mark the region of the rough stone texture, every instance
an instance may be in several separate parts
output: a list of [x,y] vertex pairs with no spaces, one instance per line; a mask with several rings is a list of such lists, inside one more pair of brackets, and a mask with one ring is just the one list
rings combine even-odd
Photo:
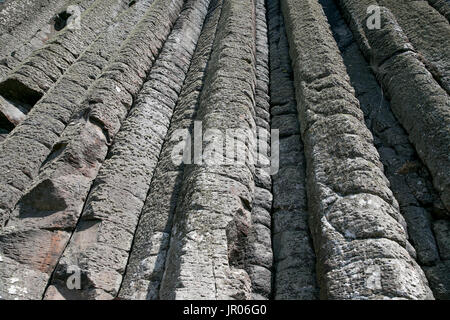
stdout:
[[[420,54],[420,59],[427,67],[434,77],[445,90],[450,94],[450,26],[447,20],[425,1],[370,0],[337,0],[340,4],[344,12],[344,16],[349,23],[364,54],[368,59],[381,48],[370,48],[373,46],[368,42],[365,28],[368,15],[367,9],[370,5],[383,6],[391,10],[395,17],[396,21],[403,31],[404,35],[396,30],[389,35],[393,36],[407,37],[411,44]],[[384,23],[383,17],[380,22]],[[438,2],[432,0],[428,2]],[[447,3],[444,7],[449,7]]]
[[[245,253],[250,224],[254,187],[254,165],[248,156],[242,164],[226,165],[216,165],[214,153],[200,164],[186,168],[182,182],[180,200],[175,214],[167,260],[160,291],[160,298],[165,299],[246,299],[251,298],[251,281],[245,269]],[[253,151],[256,128],[254,118],[256,77],[255,72],[255,5],[253,1],[228,0],[224,2],[213,51],[200,102],[197,119],[202,121],[204,130],[215,129],[224,133],[226,129],[241,129],[250,132],[246,137],[238,137],[247,140],[249,153]],[[203,147],[214,146],[213,138],[203,142]],[[223,156],[223,151],[219,149],[217,153]]]
[[257,150],[255,162],[255,190],[251,214],[251,223],[249,229],[246,268],[248,274],[251,280],[252,288],[252,298],[257,300],[262,299],[268,299],[271,293],[273,256],[272,251],[271,228],[271,213],[272,201],[270,167],[271,162],[269,158],[270,154],[270,132],[268,132],[270,125],[269,80],[269,58],[267,32],[266,11],[264,5],[265,0],[256,0],[256,61],[255,114],[254,118],[257,126]]
[[[438,191],[446,208],[450,210],[450,184],[448,148],[450,144],[449,124],[450,110],[449,106],[450,102],[448,87],[445,83],[449,73],[447,69],[450,60],[448,36],[450,25],[424,1],[390,2],[385,4],[396,12],[395,16],[386,8],[381,9],[381,29],[368,30],[366,23],[366,5],[352,0],[340,0],[344,14],[359,42],[367,42],[367,46],[362,48],[366,58],[371,60],[372,67],[391,100],[391,106],[396,116],[409,134],[409,138],[413,143],[420,157],[429,169],[432,176],[434,185]],[[416,28],[417,24],[409,22],[405,16],[412,15],[421,21],[423,28]],[[358,24],[363,27],[357,28],[350,17],[358,17]],[[427,17],[436,23],[425,22],[421,16]],[[401,24],[397,23],[396,17],[402,20]]]
[[148,299],[152,300],[159,299],[159,290],[165,264],[172,226],[173,217],[178,199],[184,170],[183,162],[178,165],[173,163],[172,154],[174,146],[179,140],[179,130],[192,131],[194,116],[198,108],[198,100],[203,86],[202,84],[210,56],[219,18],[221,11],[222,0],[212,0],[208,11],[203,30],[201,34],[175,110],[172,119],[168,134],[161,153],[150,187],[149,193],[142,212],[136,232],[133,246],[126,272],[119,295],[120,299]]
[[[373,56],[377,57],[373,63],[377,75],[391,99],[391,106],[396,115],[409,134],[409,138],[415,145],[419,155],[428,167],[433,177],[433,181],[447,210],[450,210],[450,159],[448,151],[450,144],[450,100],[449,96],[434,79],[421,60],[420,55],[412,51],[411,46],[389,10],[382,9],[382,28],[378,30],[365,30],[369,41],[374,51]],[[408,48],[405,50],[398,50],[401,48]]]
[[[177,100],[191,60],[208,6],[208,0],[188,0],[175,25],[136,100],[135,105],[116,136],[113,144],[93,184],[80,220],[74,233],[55,271],[52,281],[54,289],[64,296],[67,290],[68,298],[85,298],[95,299],[106,294],[113,296],[117,295],[127,261],[139,215],[142,209],[171,118],[172,112]],[[71,291],[66,289],[67,269],[72,265],[79,265],[86,285],[79,290]],[[116,256],[118,260],[102,259],[98,260],[97,256]],[[120,197],[110,197],[115,194],[125,196],[129,199],[125,204]],[[179,55],[174,55],[173,52],[181,48]],[[54,294],[50,292],[47,298],[55,298]],[[155,91],[162,94],[155,97]]]
[[[449,43],[448,2],[438,0],[52,0],[0,0],[0,299],[450,299],[450,184]],[[369,5],[381,5],[381,29],[368,30]],[[64,28],[74,11],[67,6],[76,4],[81,13],[81,29]]]
[[[92,85],[86,98],[82,104],[82,112],[67,126],[32,186],[26,192],[19,202],[10,220],[0,233],[0,244],[1,252],[26,268],[43,272],[49,277],[59,258],[77,222],[93,180],[96,176],[101,165],[107,155],[108,147],[121,126],[121,121],[126,117],[129,110],[173,25],[180,12],[183,1],[177,0],[156,0],[123,44],[118,52],[99,77]],[[17,257],[15,251],[8,248],[21,248],[28,244],[30,249],[42,243],[46,250],[33,251],[30,255]],[[46,289],[29,282],[27,291],[41,293]],[[140,55],[135,55],[135,50],[141,46],[142,50]],[[26,241],[22,238],[22,234],[30,234]],[[112,259],[119,259],[112,254]],[[6,292],[1,292],[0,295],[6,295]]]
[[2,45],[0,48],[0,81],[15,67],[26,58],[35,50],[40,48],[50,39],[56,34],[60,26],[58,24],[58,15],[65,11],[70,6],[75,6],[80,10],[76,13],[82,13],[94,0],[76,0],[72,1],[62,0],[48,0],[40,1],[20,0],[8,2],[0,11],[0,42]]
[[53,147],[73,115],[79,112],[81,108],[81,101],[85,96],[90,86],[99,75],[130,32],[143,16],[154,0],[139,1],[139,2],[121,14],[113,24],[88,47],[80,57],[67,71],[61,78],[34,107],[27,115],[25,120],[19,124],[7,137],[0,147],[0,228],[9,217],[9,213],[37,175],[40,167],[51,152]]
[[404,222],[385,176],[376,150],[373,145],[373,137],[363,123],[364,118],[352,88],[337,46],[333,38],[320,4],[316,1],[288,0],[282,3],[291,50],[301,131],[304,143],[307,162],[307,185],[310,213],[310,222],[317,259],[317,266],[321,297],[331,299],[368,299],[391,298],[425,299],[433,297],[423,272],[407,251],[407,234]]
[[129,5],[127,0],[96,0],[89,9],[83,12],[80,19],[80,28],[64,29],[47,42],[45,46],[38,50],[34,51],[31,55],[4,78],[0,84],[0,93],[3,97],[11,99],[21,103],[32,105],[37,102],[40,98],[61,76],[67,69],[99,34],[109,25],[114,17],[122,10]]
[[450,4],[448,0],[427,0],[429,4],[445,17],[446,17],[449,22],[450,22]]
[[[430,174],[419,158],[408,138],[407,134],[395,118],[389,104],[375,78],[371,72],[366,72],[369,68],[369,64],[365,61],[355,42],[351,32],[344,21],[332,0],[320,0],[323,7],[344,60],[350,80],[363,111],[366,125],[371,131],[374,137],[375,146],[380,154],[380,158],[384,166],[386,177],[390,180],[391,189],[399,203],[401,212],[405,218],[408,226],[408,232],[416,253],[412,252],[416,257],[421,266],[429,266],[437,264],[440,258],[431,226],[434,217],[439,217],[443,215],[442,205],[437,194],[433,188]],[[446,278],[446,274],[441,274],[440,279]],[[431,282],[431,290],[436,290]]]
[[[420,53],[422,61],[438,83],[450,94],[450,25],[448,21],[425,1],[408,1],[386,0],[376,0],[380,5],[386,7],[394,14],[399,26],[401,27],[413,47]],[[418,25],[422,27],[417,28]]]

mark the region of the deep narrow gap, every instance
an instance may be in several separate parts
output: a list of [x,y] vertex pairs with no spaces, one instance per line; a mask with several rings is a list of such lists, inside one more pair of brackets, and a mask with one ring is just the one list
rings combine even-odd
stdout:
[[[270,161],[270,153],[264,151],[270,151],[270,115],[268,121],[269,129],[260,123],[266,121],[263,114],[259,114],[261,110],[270,114],[270,96],[264,92],[264,87],[267,86],[267,90],[270,90],[269,85],[270,70],[269,61],[269,36],[266,0],[256,0],[254,4],[255,34],[255,61],[256,83],[254,97],[249,97],[255,101],[254,110],[255,108],[254,120],[256,124],[255,167],[256,170],[254,175],[255,187],[253,205],[241,198],[244,208],[250,212],[250,220],[251,226],[249,230],[250,235],[257,231],[256,227],[261,224],[265,228],[267,227],[260,221],[255,221],[257,215],[257,211],[267,211],[264,205],[256,203],[267,200],[257,196],[256,189],[261,189],[272,193],[272,177],[270,177],[270,190],[263,185],[257,185],[256,181],[260,179],[258,170],[262,172],[270,169],[264,163],[260,163],[260,154],[265,157]],[[264,259],[264,253],[257,255],[253,253],[250,258],[246,258],[243,267],[250,277],[252,286],[251,291],[253,300],[262,298],[267,299],[271,299],[273,291],[273,258],[270,266],[266,266]],[[268,290],[261,284],[263,279],[266,280],[263,273],[260,280],[256,278],[257,273],[253,270],[252,273],[252,267],[264,268],[270,272],[270,277],[268,283]],[[252,241],[247,241],[245,251],[249,252],[255,244],[262,245],[257,236],[252,236]],[[260,139],[267,138],[267,142],[268,146],[267,150],[260,150]],[[272,241],[270,241],[270,246],[264,246],[264,250],[269,251],[273,257]],[[267,65],[264,61],[258,61],[258,55],[266,55]],[[258,101],[267,102],[269,106],[266,111],[265,106],[260,104]],[[264,130],[268,130],[268,135],[259,136]],[[245,140],[246,147],[249,147],[249,142]],[[268,229],[271,237],[271,224]],[[271,218],[271,208],[268,211]],[[270,208],[274,202],[270,201]],[[264,9],[264,15],[260,12]],[[263,33],[262,28],[267,30]],[[257,83],[264,83],[262,86]],[[258,287],[258,280],[261,282]],[[266,72],[262,71],[267,68]]]
[[[279,162],[279,170],[277,174],[272,176],[272,190],[273,200],[271,214],[271,220],[272,224],[271,233],[273,257],[273,282],[271,299],[318,299],[319,286],[315,269],[315,257],[313,243],[308,221],[305,226],[299,226],[295,228],[306,228],[305,235],[308,239],[308,245],[314,253],[313,261],[308,257],[300,257],[298,252],[292,253],[298,261],[295,267],[285,269],[296,270],[302,265],[302,288],[295,292],[284,288],[284,292],[280,292],[282,288],[286,286],[286,279],[277,282],[278,266],[285,259],[277,260],[275,238],[279,233],[288,232],[291,230],[282,230],[275,234],[275,219],[285,219],[286,217],[276,216],[277,213],[283,212],[291,216],[308,215],[308,205],[306,195],[306,162],[297,158],[296,151],[304,155],[304,150],[298,117],[297,105],[292,64],[289,53],[289,46],[286,28],[280,0],[266,0],[266,13],[268,18],[269,70],[270,113],[271,129],[280,129]],[[301,173],[305,180],[296,182],[302,184],[305,191],[305,197],[302,207],[295,207],[287,209],[280,207],[276,209],[278,198],[282,201],[282,194],[289,191],[275,190],[275,185],[286,182],[289,174],[283,170],[291,170]],[[282,125],[283,117],[295,117],[299,129],[298,133],[281,134]],[[294,165],[291,158],[287,160],[291,155],[299,162],[300,166]],[[299,138],[290,142],[288,149],[286,144],[282,145],[283,141],[288,142],[292,137]],[[302,200],[293,195],[293,202],[302,202]],[[313,271],[307,269],[309,265],[313,265]],[[293,90],[286,90],[288,85]],[[284,79],[279,75],[286,75]],[[290,279],[291,283],[297,279]],[[283,241],[292,241],[285,238]],[[273,123],[276,118],[278,123]],[[276,22],[277,27],[273,28]],[[275,126],[280,124],[280,128]]]
[[25,109],[28,111],[40,100],[43,94],[25,85],[19,81],[13,78],[10,78],[0,83],[0,96],[7,100],[14,105]]

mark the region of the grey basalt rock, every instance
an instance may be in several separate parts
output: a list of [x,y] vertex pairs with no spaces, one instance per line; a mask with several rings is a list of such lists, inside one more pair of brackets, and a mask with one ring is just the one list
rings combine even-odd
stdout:
[[[92,300],[231,299],[241,300],[388,299],[450,299],[450,228],[449,199],[450,184],[449,43],[448,0],[81,0],[0,0],[0,299]],[[370,28],[369,20],[376,25],[380,8],[381,28]],[[81,13],[81,28],[77,28],[77,12]]]
[[[449,76],[450,58],[449,51],[450,53],[450,26],[448,22],[440,13],[431,7],[427,1],[366,0],[338,0],[339,4],[343,12],[345,18],[349,24],[362,51],[365,57],[369,60],[374,52],[380,50],[379,47],[374,51],[368,41],[366,32],[367,28],[367,19],[370,17],[372,23],[377,8],[384,7],[391,11],[395,16],[396,22],[404,34],[402,37],[406,36],[416,51],[420,53],[421,60],[446,92],[450,95],[450,80]],[[401,32],[394,32],[396,33],[388,35],[395,38],[403,33]],[[383,23],[387,22],[383,18],[379,19]]]
[[160,155],[152,180],[147,198],[139,220],[130,257],[119,294],[119,299],[148,299],[152,300],[159,299],[159,290],[164,270],[172,225],[173,217],[180,194],[180,188],[183,179],[184,163],[175,164],[172,153],[175,147],[179,142],[179,130],[192,131],[194,116],[198,110],[199,97],[203,87],[203,81],[211,53],[223,0],[212,0],[210,4],[207,16],[194,53],[178,102],[173,114],[171,124]]
[[[166,265],[160,291],[160,298],[165,299],[251,299],[251,281],[245,269],[245,253],[251,217],[251,206],[254,188],[254,166],[251,161],[245,160],[244,164],[218,165],[209,162],[185,168],[179,203],[175,214]],[[254,120],[254,100],[256,80],[255,69],[255,21],[253,1],[228,0],[224,2],[211,58],[201,97],[197,119],[202,121],[203,129],[213,128],[223,132],[227,129],[241,128],[250,133],[248,138],[249,153],[253,152],[254,144],[252,137],[257,132]],[[204,148],[211,142],[204,141]]]
[[450,23],[450,2],[449,2],[446,0],[427,0],[429,4],[445,17]]
[[[395,15],[395,20],[401,28],[413,47],[420,53],[420,58],[434,78],[449,95],[450,93],[450,25],[448,20],[440,14],[425,1],[407,1],[385,0],[377,0],[378,4],[387,8]],[[386,22],[382,20],[382,25]]]
[[22,0],[8,2],[0,11],[0,53],[0,81],[2,81],[13,69],[30,55],[33,51],[42,47],[50,39],[56,35],[62,25],[62,21],[67,24],[67,20],[62,20],[63,14],[77,15],[82,13],[95,0],[51,0],[37,1]]
[[80,111],[82,100],[85,96],[89,87],[100,74],[123,42],[142,17],[154,0],[139,1],[139,2],[118,16],[108,29],[95,40],[61,78],[34,107],[0,145],[0,229],[9,217],[9,214],[32,181],[37,176],[40,167],[51,152],[54,145],[73,116]]
[[[13,260],[27,268],[33,269],[44,264],[45,270],[38,269],[49,277],[59,258],[79,218],[92,183],[107,154],[109,145],[120,127],[141,87],[181,9],[183,0],[156,0],[124,42],[116,55],[93,84],[83,104],[83,111],[67,126],[48,161],[41,169],[38,177],[18,203],[12,218],[1,232],[0,245],[4,254],[8,256],[3,248],[8,243],[8,247],[23,246],[27,243],[31,249],[36,243],[49,244],[47,255],[43,256],[39,253]],[[28,289],[30,295],[43,292],[45,288],[30,283]],[[23,233],[30,233],[34,236],[25,241],[19,236]],[[136,55],[134,50],[142,47],[142,55]]]
[[439,249],[439,254],[442,260],[450,260],[450,222],[449,220],[439,219],[441,220],[436,220],[433,224],[433,229]]
[[105,29],[115,16],[128,5],[128,1],[124,0],[96,0],[87,10],[83,12],[80,18],[80,27],[66,28],[57,34],[40,49],[35,51],[25,60],[4,78],[0,84],[0,93],[3,97],[20,102],[32,105],[36,103],[42,96],[61,76],[67,69],[99,34]]
[[448,94],[435,80],[422,61],[419,54],[409,50],[398,52],[398,48],[410,47],[406,36],[402,35],[402,30],[396,22],[395,18],[388,9],[382,7],[381,14],[382,28],[370,30],[366,27],[365,32],[375,56],[380,52],[383,59],[373,59],[375,73],[390,97],[392,110],[409,134],[409,138],[415,146],[419,156],[427,166],[433,178],[434,185],[441,197],[443,203],[448,211],[450,207],[450,160],[448,153],[450,146],[450,99]]
[[[310,0],[306,1],[289,0],[281,3],[286,22],[294,72],[301,131],[304,143],[307,162],[307,185],[310,214],[310,222],[317,259],[318,276],[322,298],[335,299],[369,299],[392,298],[427,299],[433,298],[424,274],[406,249],[407,239],[405,224],[382,170],[378,154],[373,145],[372,136],[364,124],[364,119],[338,50],[321,7],[317,1]],[[317,100],[320,91],[321,101]],[[308,61],[307,66],[301,61]]]
[[[410,254],[418,261],[420,267],[436,265],[440,260],[434,232],[431,227],[440,205],[439,196],[433,187],[431,177],[412,146],[408,139],[408,135],[394,116],[389,103],[383,95],[383,91],[377,82],[375,77],[371,72],[366,72],[370,67],[355,43],[353,36],[332,0],[320,0],[332,28],[333,34],[344,58],[344,62],[364,114],[366,124],[374,136],[375,146],[380,154],[380,158],[384,166],[386,176],[390,182],[390,187],[400,206],[400,210],[407,223],[410,241],[415,248],[409,247]],[[433,281],[430,285],[432,290],[436,291]],[[445,278],[445,274],[441,274],[440,278]],[[435,277],[439,275],[436,271]]]
[[[208,6],[208,0],[188,0],[178,19],[173,31],[168,38],[137,98],[132,109],[115,138],[112,146],[94,182],[86,202],[85,207],[72,239],[68,244],[57,267],[46,297],[50,299],[60,297],[51,291],[56,291],[64,296],[67,290],[65,281],[68,267],[79,264],[81,272],[89,284],[79,290],[68,293],[68,298],[87,298],[92,299],[101,298],[106,294],[116,297],[127,264],[127,260],[138,218],[143,206],[169,125],[172,113],[176,103],[191,60]],[[121,258],[115,260],[97,259],[97,255],[110,256],[112,252]],[[156,89],[165,94],[162,99],[155,98],[153,94]],[[181,47],[182,51],[175,56],[173,52]],[[111,198],[112,194],[119,195]]]

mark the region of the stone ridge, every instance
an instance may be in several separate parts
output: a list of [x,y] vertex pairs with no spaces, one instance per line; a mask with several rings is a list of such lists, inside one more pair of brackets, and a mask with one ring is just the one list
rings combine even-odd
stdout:
[[408,1],[384,0],[10,0],[0,3],[0,299],[93,300],[226,299],[249,300],[378,299],[450,299],[450,3],[445,0]]

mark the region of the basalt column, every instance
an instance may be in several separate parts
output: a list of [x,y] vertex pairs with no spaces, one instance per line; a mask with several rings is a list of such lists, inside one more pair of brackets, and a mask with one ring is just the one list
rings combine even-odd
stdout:
[[[254,189],[254,166],[253,162],[256,128],[254,118],[256,77],[255,72],[255,5],[254,1],[225,0],[201,98],[197,118],[205,132],[203,139],[203,148],[194,142],[194,152],[203,151],[203,155],[194,156],[195,164],[186,167],[182,183],[180,199],[175,215],[166,265],[160,291],[160,298],[165,299],[251,299],[251,280],[245,269],[245,254],[250,226]],[[224,156],[224,140],[232,141],[243,148],[244,158],[236,162],[234,155],[228,159]],[[194,132],[194,136],[201,136],[202,132]],[[231,150],[237,150],[228,145]]]
[[[269,26],[270,60],[270,96],[272,124],[272,130],[279,130],[278,172],[274,172],[272,189],[273,195],[272,237],[274,258],[274,272],[273,299],[316,299],[318,295],[315,268],[315,256],[308,224],[308,209],[306,195],[306,163],[303,144],[300,134],[292,68],[289,56],[289,46],[279,0],[268,0],[267,5]],[[275,148],[272,148],[272,153],[276,152]]]
[[[107,155],[108,149],[139,92],[170,31],[181,10],[183,4],[183,0],[155,0],[151,6],[121,47],[119,51],[91,87],[80,112],[66,128],[47,159],[34,183],[26,192],[19,202],[8,223],[0,233],[0,255],[8,260],[2,269],[6,277],[16,277],[23,281],[19,285],[28,291],[22,298],[41,298],[49,277],[53,271],[77,223],[92,183]],[[7,287],[3,287],[0,296],[10,297]]]
[[0,229],[9,217],[10,212],[14,207],[27,188],[31,185],[33,179],[38,175],[40,167],[51,152],[65,128],[73,116],[79,113],[82,107],[81,103],[86,96],[88,89],[106,66],[110,60],[119,49],[122,43],[140,20],[154,0],[142,0],[119,15],[108,29],[100,35],[94,41],[60,79],[43,97],[0,145]]
[[344,65],[321,6],[317,0],[288,0],[281,3],[286,23],[295,81],[297,105],[307,164],[307,189],[310,218],[310,225],[317,257],[317,270],[321,298],[334,299],[369,299],[392,298],[427,299],[433,298],[424,274],[408,251],[407,233],[405,223],[385,176],[370,132],[364,124],[364,117],[349,81]]
[[[116,297],[128,259],[128,255],[139,215],[142,209],[170,122],[172,113],[176,103],[191,60],[208,6],[208,0],[188,0],[151,71],[149,76],[136,100],[135,105],[116,136],[113,144],[93,184],[80,220],[74,233],[55,271],[51,286],[47,292],[47,298],[54,299],[65,293],[72,299],[79,298],[101,299]],[[84,283],[82,289],[74,291],[67,290],[66,281],[68,270],[73,265],[78,266],[82,273]],[[110,258],[97,259],[101,256]]]
[[272,267],[273,261],[271,231],[272,185],[271,173],[270,144],[271,137],[270,132],[270,121],[269,84],[269,63],[268,40],[266,16],[265,0],[256,0],[256,86],[255,97],[256,101],[255,110],[255,122],[257,126],[257,150],[255,162],[255,192],[251,215],[251,226],[249,232],[247,255],[247,265],[246,269],[250,277],[252,285],[252,299],[266,299],[270,298],[272,289]]
[[[119,299],[145,299],[154,300],[160,298],[159,291],[166,261],[172,227],[173,217],[180,194],[180,189],[184,171],[184,161],[190,163],[189,152],[187,148],[191,147],[189,136],[192,136],[193,123],[198,107],[200,94],[202,90],[207,67],[216,33],[218,22],[220,17],[223,0],[214,0],[210,2],[210,7],[196,49],[171,121],[170,127],[163,146],[144,207],[141,214],[126,272],[119,295]],[[153,92],[158,96],[164,97],[161,93]]]

